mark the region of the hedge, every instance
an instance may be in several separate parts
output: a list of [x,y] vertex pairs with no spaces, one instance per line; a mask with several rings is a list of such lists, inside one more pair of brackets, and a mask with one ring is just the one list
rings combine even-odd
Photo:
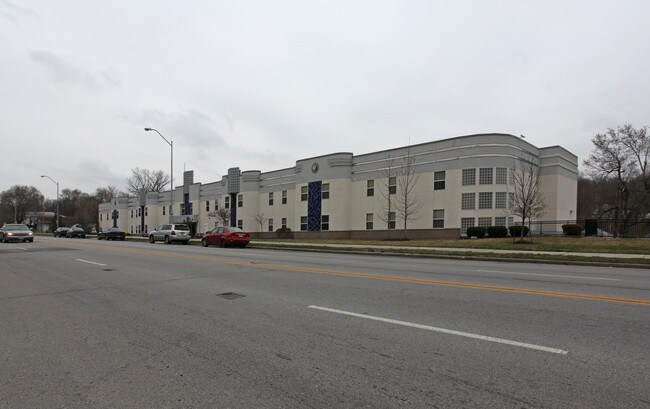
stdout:
[[468,237],[472,237],[483,238],[485,235],[486,231],[485,227],[473,226],[467,228],[467,235]]
[[[510,235],[513,237],[521,237],[521,231],[522,227],[520,226],[510,226],[509,229]],[[529,230],[528,226],[523,226],[524,232],[524,237],[528,236]]]
[[487,228],[487,233],[489,237],[494,238],[498,238],[507,237],[508,233],[508,231],[507,227],[503,226],[490,226],[488,227]]
[[578,236],[582,235],[583,227],[577,224],[566,224],[561,226],[565,235],[570,236]]

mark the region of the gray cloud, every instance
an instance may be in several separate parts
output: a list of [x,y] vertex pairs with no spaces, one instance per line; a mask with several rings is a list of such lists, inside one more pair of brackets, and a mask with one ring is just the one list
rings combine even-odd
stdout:
[[1,13],[0,14],[6,18],[10,21],[15,23],[19,21],[20,18],[27,17],[38,18],[38,15],[32,10],[28,8],[18,5],[7,0],[0,0],[0,3],[4,5]]
[[77,85],[92,89],[97,89],[104,85],[108,85],[118,87],[121,85],[119,74],[113,71],[102,71],[97,75],[71,62],[65,58],[48,51],[34,51],[30,53],[30,59],[35,63],[45,69],[51,81],[58,84],[65,85]]

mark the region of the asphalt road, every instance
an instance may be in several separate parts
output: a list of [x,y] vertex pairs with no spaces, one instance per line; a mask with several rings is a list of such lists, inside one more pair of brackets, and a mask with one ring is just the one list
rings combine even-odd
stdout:
[[650,270],[449,260],[189,246],[38,237],[34,243],[0,243],[0,408],[538,408],[650,408]]

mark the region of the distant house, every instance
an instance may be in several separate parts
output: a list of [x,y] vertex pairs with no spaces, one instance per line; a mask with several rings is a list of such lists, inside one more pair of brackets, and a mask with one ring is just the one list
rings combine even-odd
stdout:
[[27,212],[23,221],[23,223],[27,225],[35,231],[40,232],[50,232],[55,224],[56,214],[55,212]]

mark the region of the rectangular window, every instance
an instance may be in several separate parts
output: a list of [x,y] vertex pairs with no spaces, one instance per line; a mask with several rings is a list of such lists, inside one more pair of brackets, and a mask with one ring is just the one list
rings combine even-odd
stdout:
[[242,219],[238,219],[237,222],[237,226],[238,228],[243,230],[243,221]]
[[513,226],[514,224],[514,217],[510,216],[507,219],[507,226]]
[[163,205],[162,208],[162,214],[163,216],[166,215],[166,206]]
[[461,200],[461,209],[464,210],[470,210],[475,209],[475,193],[462,193]]
[[492,202],[493,196],[492,192],[480,192],[479,195],[479,209],[492,209]]
[[145,225],[145,228],[144,233],[147,234],[148,232],[148,225]]
[[506,226],[506,217],[495,217],[495,220],[494,225],[497,226]]
[[438,171],[434,172],[434,190],[444,190],[445,188],[446,171]]
[[288,191],[284,190],[282,192],[282,200],[281,198],[282,204],[287,204],[287,192]]
[[476,184],[476,169],[463,169],[462,172],[462,184],[463,186],[474,185]]
[[303,231],[307,231],[308,229],[308,220],[307,216],[301,216],[300,221],[300,230]]
[[366,230],[373,230],[374,223],[373,222],[373,213],[367,213],[366,216]]
[[268,230],[269,232],[273,232],[274,230],[273,222],[273,218],[269,218],[268,221]]
[[282,229],[286,229],[287,227],[287,218],[282,218],[281,221],[281,227]]
[[329,229],[329,215],[322,215],[321,218],[321,230],[324,231],[328,231]]
[[488,227],[492,225],[492,218],[490,217],[479,217],[478,220],[478,226],[481,227]]
[[433,228],[444,228],[444,209],[436,209],[434,210],[433,211]]
[[508,202],[507,207],[508,209],[512,209],[515,205],[515,197],[513,192],[508,192]]
[[208,212],[210,211],[210,201],[208,200],[206,200],[206,204],[205,211]]
[[135,211],[131,210],[131,216],[129,217],[133,218],[134,216],[134,212]]
[[237,205],[239,208],[243,207],[243,194],[239,194],[237,197],[238,202]]
[[368,180],[367,183],[367,196],[369,197],[374,196],[374,180]]
[[308,199],[308,186],[302,186],[301,189],[301,201],[307,201]]
[[115,216],[116,221],[118,218],[119,220],[119,211],[116,211]]
[[495,195],[495,208],[498,209],[506,209],[506,192],[496,192]]
[[143,208],[146,210],[144,210],[145,212],[145,216],[148,216],[148,207]]
[[467,228],[469,227],[473,227],[476,220],[472,217],[469,218],[461,218],[461,235],[466,235],[467,233]]
[[186,204],[182,203],[180,205],[180,214],[183,215],[185,214],[185,205]]
[[225,196],[224,201],[224,205],[225,209],[229,209],[230,207],[230,198],[229,196]]
[[396,213],[394,212],[389,212],[388,215],[388,229],[395,229],[396,225]]
[[103,214],[100,214],[100,221],[104,220],[103,219]]
[[389,187],[388,185],[389,194],[396,194],[396,176],[395,178],[394,176],[389,178]]
[[274,194],[273,192],[269,192],[268,197],[268,204],[269,206],[273,206],[274,202]]
[[130,226],[130,234],[133,234],[133,226]]
[[329,183],[323,183],[322,186],[322,200],[329,199],[330,195],[330,187]]
[[479,173],[479,184],[482,185],[489,185],[493,184],[493,168],[480,168]]
[[496,184],[507,184],[507,168],[496,168]]

